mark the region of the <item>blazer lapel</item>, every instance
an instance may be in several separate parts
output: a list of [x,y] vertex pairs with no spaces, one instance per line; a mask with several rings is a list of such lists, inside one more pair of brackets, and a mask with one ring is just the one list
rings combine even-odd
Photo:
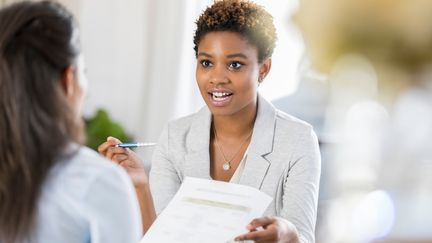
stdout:
[[273,151],[274,132],[276,120],[276,111],[274,107],[259,95],[258,96],[258,110],[250,146],[249,147],[245,167],[240,180],[240,184],[247,185],[260,189],[271,162],[265,157]]
[[[269,168],[271,161],[267,160],[265,156],[272,152],[273,148],[274,133],[276,117],[276,112],[273,106],[258,94],[258,109],[252,137],[248,152],[246,164],[239,184],[248,185],[256,188],[260,188]],[[209,144],[210,138],[211,114],[207,107],[203,107],[197,114],[191,125],[190,130],[186,138],[186,148],[188,149],[185,155],[185,167],[184,175],[186,176],[211,179],[210,172]]]
[[185,169],[184,174],[185,176],[196,177],[200,178],[211,179],[210,172],[209,144],[210,136],[211,114],[207,107],[204,107],[197,113],[195,118],[192,122],[189,133],[186,137],[186,148],[187,150],[185,156]]

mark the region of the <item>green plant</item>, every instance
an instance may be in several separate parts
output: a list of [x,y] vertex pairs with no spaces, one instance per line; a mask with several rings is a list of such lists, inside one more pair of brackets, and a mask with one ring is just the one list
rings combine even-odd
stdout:
[[117,138],[123,142],[130,142],[134,139],[129,135],[127,134],[121,125],[111,119],[108,114],[106,110],[102,109],[98,109],[93,117],[89,118],[90,119],[85,119],[87,140],[86,145],[92,149],[97,150],[97,147],[105,141],[108,136],[112,136]]

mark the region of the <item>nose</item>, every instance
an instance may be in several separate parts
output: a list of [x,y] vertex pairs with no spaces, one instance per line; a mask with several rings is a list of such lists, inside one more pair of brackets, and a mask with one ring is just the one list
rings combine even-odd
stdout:
[[217,65],[211,70],[210,75],[210,83],[216,85],[229,83],[229,79],[226,72],[227,71],[223,65]]

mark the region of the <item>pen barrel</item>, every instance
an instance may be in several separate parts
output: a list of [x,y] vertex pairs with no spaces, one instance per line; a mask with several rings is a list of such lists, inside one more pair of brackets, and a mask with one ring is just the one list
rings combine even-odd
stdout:
[[117,144],[116,147],[128,148],[145,147],[154,146],[157,144],[155,143],[124,143],[120,144]]

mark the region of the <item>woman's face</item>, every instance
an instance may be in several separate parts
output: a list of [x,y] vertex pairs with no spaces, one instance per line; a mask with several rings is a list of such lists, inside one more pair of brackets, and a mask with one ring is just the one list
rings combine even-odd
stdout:
[[270,67],[270,63],[269,59],[261,64],[258,61],[258,53],[256,47],[248,43],[247,39],[237,33],[225,31],[211,32],[204,35],[199,43],[196,72],[196,79],[202,96],[213,115],[234,115],[243,112],[254,112],[256,108],[257,91],[260,75],[266,75]]
[[86,68],[83,55],[82,54],[77,57],[76,65],[75,63],[74,80],[74,91],[72,99],[71,99],[73,103],[72,105],[75,111],[79,117],[81,116],[81,112],[83,104],[83,102],[87,92],[87,85]]

